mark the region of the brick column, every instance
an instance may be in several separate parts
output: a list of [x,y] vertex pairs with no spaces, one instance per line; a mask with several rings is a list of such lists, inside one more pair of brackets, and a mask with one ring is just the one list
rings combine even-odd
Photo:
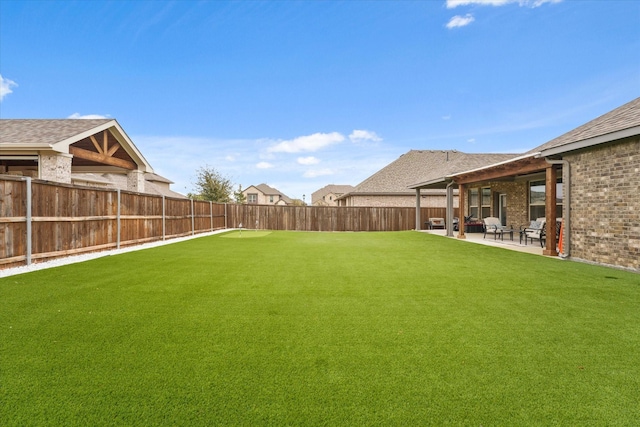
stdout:
[[39,177],[44,180],[53,181],[63,183],[71,183],[71,174],[72,154],[56,153],[54,154],[50,154],[40,155],[39,164],[39,168],[40,172]]

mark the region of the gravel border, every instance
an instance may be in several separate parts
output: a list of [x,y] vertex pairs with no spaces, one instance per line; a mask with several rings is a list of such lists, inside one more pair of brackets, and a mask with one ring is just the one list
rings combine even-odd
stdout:
[[142,250],[155,247],[213,235],[235,230],[233,229],[222,229],[211,232],[196,234],[196,235],[157,241],[123,248],[89,253],[54,259],[49,261],[34,263],[28,266],[26,265],[4,269],[0,269],[0,278],[16,275],[59,266],[81,262],[107,256],[115,255],[140,250]]

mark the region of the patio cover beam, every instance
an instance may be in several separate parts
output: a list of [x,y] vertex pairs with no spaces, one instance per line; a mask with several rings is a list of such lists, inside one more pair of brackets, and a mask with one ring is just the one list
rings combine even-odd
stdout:
[[459,184],[469,184],[479,182],[506,178],[535,172],[547,169],[548,165],[543,158],[529,157],[508,163],[501,164],[478,170],[463,173],[453,176],[454,181]]

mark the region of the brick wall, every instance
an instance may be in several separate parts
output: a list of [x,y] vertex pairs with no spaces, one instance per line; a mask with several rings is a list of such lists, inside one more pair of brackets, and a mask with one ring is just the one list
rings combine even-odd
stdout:
[[[513,182],[492,182],[490,185],[492,193],[506,194],[507,212],[507,225],[517,227],[529,224],[528,211],[528,181],[515,181]],[[492,203],[492,216],[498,217],[498,206]]]
[[604,264],[620,266],[640,271],[640,138],[637,137],[572,155],[565,156],[571,165],[571,254],[573,258]]
[[[347,206],[362,207],[416,207],[416,198],[415,194],[403,196],[402,195],[392,196],[373,195],[369,196],[363,195],[354,195],[349,198]],[[446,208],[446,195],[428,195],[422,194],[420,205],[425,208],[431,207]],[[458,200],[457,196],[454,196],[454,208],[458,208]]]

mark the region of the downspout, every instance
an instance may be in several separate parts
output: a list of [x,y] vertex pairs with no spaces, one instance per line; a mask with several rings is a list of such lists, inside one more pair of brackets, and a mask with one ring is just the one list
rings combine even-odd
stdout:
[[454,237],[453,231],[454,233],[453,226],[453,187],[456,182],[452,181],[447,184],[446,189],[447,207],[446,205],[447,213],[446,211],[447,237]]
[[546,162],[552,165],[562,165],[564,202],[563,203],[566,209],[564,209],[563,228],[563,252],[558,255],[562,258],[570,258],[571,238],[571,216],[570,212],[571,206],[571,190],[570,192],[571,184],[570,164],[566,159],[558,160],[552,160],[546,157],[545,158]]

